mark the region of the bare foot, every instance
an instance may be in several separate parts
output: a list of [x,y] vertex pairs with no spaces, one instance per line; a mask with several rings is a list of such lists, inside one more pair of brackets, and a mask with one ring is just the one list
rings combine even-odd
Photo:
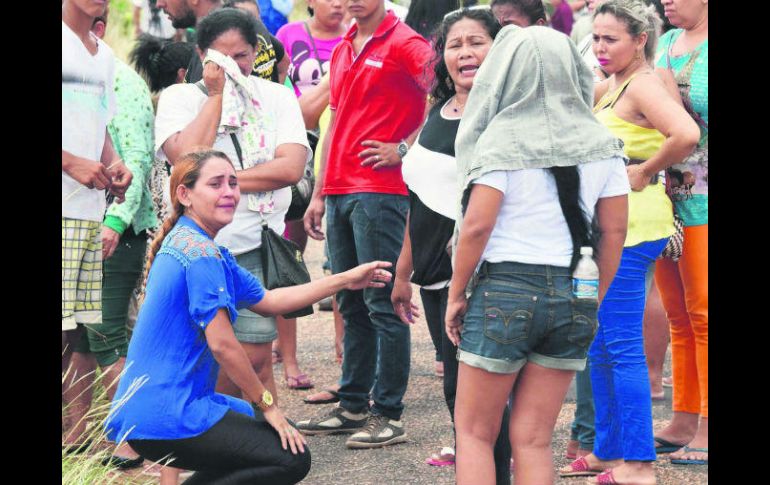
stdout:
[[684,447],[680,450],[676,452],[669,455],[670,460],[699,460],[704,461],[708,463],[708,447],[696,447],[688,445]]
[[687,460],[708,460],[708,451],[700,451],[703,450],[708,450],[708,418],[701,418],[700,421],[698,430],[693,439],[683,448],[669,455],[671,460],[678,460],[682,459]]
[[[696,414],[679,412],[675,412],[671,421],[667,426],[660,430],[655,432],[655,437],[674,444],[686,444],[694,439],[699,428],[699,416]],[[662,446],[656,442],[656,448]]]

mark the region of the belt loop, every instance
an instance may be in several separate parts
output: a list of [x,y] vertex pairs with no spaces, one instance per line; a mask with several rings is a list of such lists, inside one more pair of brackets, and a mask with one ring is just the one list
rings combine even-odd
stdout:
[[479,273],[479,278],[484,277],[488,275],[489,264],[487,260],[483,261],[479,268],[478,275]]

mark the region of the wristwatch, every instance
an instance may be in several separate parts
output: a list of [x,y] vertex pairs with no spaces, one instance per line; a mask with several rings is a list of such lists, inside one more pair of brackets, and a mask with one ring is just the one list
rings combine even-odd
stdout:
[[409,145],[407,144],[406,140],[401,140],[397,147],[397,151],[400,158],[403,159],[404,157],[407,153],[409,149]]
[[273,404],[273,397],[269,390],[265,389],[261,396],[261,400],[255,403],[258,408],[263,412],[268,410]]

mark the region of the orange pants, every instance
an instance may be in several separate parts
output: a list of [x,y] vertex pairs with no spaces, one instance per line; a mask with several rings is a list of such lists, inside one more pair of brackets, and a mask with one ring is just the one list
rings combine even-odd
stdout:
[[684,242],[682,256],[678,262],[667,259],[659,259],[656,265],[655,280],[670,324],[673,377],[673,411],[699,414],[703,417],[708,417],[708,224],[684,228]]

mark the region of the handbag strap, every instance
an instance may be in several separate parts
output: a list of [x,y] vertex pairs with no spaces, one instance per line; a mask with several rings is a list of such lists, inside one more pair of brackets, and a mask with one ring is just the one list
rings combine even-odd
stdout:
[[323,63],[320,58],[315,44],[314,39],[310,31],[308,22],[304,20],[303,24],[310,40],[314,55],[319,64],[319,68],[321,69],[321,74],[322,76],[326,73],[323,68]]

